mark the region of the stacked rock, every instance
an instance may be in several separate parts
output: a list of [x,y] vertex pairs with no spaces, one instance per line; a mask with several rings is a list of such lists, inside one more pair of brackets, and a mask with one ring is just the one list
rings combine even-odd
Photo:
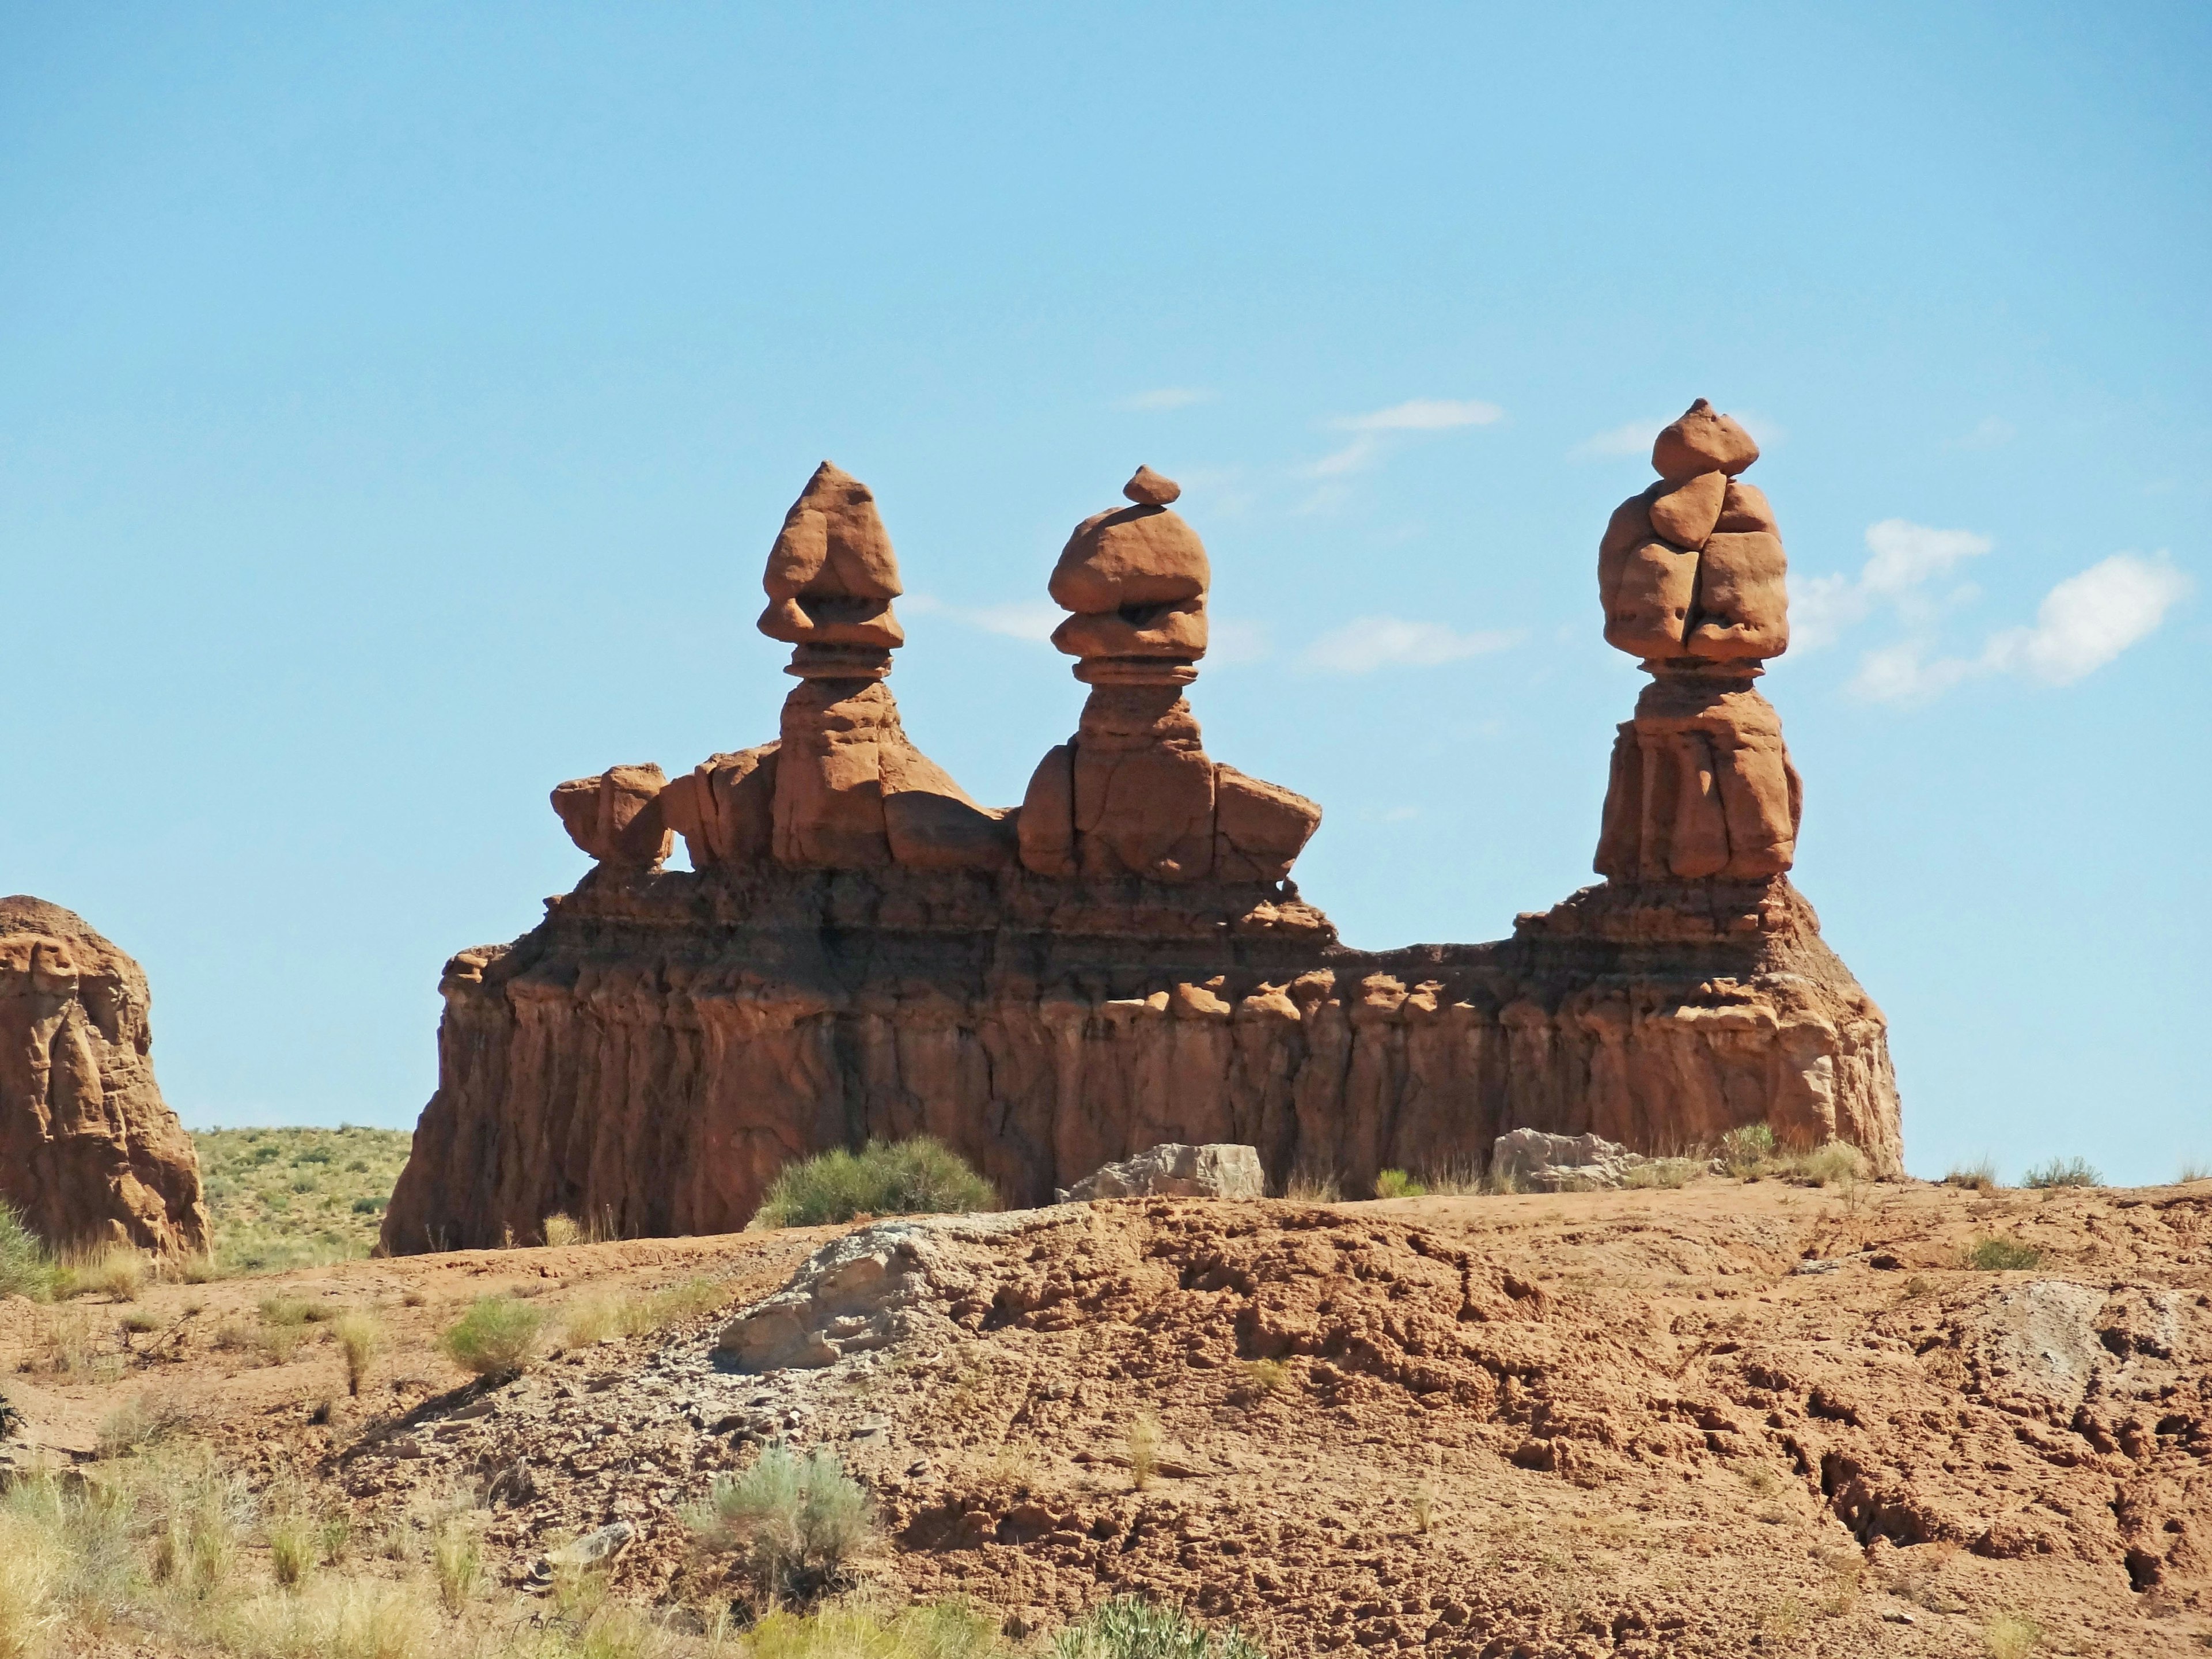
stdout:
[[1600,544],[1599,579],[1607,642],[1638,658],[1655,681],[1639,697],[1635,718],[1619,727],[1595,868],[1613,881],[1772,878],[1791,866],[1802,789],[1784,744],[1778,714],[1751,684],[1788,645],[1785,555],[1765,495],[1739,477],[1759,456],[1749,433],[1701,398],[1657,436],[1651,458],[1661,480],[1617,507]]
[[1320,821],[1318,805],[1210,760],[1182,688],[1194,679],[1207,642],[1206,599],[1211,568],[1199,536],[1170,506],[1182,493],[1174,482],[1140,466],[1122,491],[1132,505],[1097,514],[1076,526],[1048,584],[1053,599],[1073,614],[1052,635],[1055,647],[1079,659],[1073,672],[1092,688],[1074,738],[1049,750],[1034,774],[1017,822],[1021,861],[1031,872],[1056,878],[1135,876],[1162,881],[1280,881]]
[[825,460],[788,512],[769,553],[763,580],[769,601],[757,624],[763,635],[794,646],[787,672],[803,680],[785,700],[779,741],[712,757],[661,792],[658,801],[670,827],[684,836],[695,869],[770,862],[801,868],[872,869],[895,865],[931,870],[1003,866],[1013,860],[1006,814],[981,807],[908,740],[885,678],[903,635],[890,603],[902,591],[892,544],[868,487]]

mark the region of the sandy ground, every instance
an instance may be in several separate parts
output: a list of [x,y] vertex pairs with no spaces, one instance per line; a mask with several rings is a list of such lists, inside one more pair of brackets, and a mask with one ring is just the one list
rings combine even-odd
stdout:
[[[557,1354],[517,1382],[485,1390],[439,1356],[434,1338],[476,1296],[504,1291],[560,1308],[711,1275],[737,1310],[774,1291],[840,1229],[420,1257],[143,1292],[136,1306],[0,1304],[0,1382],[48,1458],[88,1456],[102,1418],[131,1396],[176,1413],[257,1483],[297,1482],[371,1529],[413,1504],[474,1498],[490,1559],[511,1583],[552,1543],[624,1518],[640,1532],[615,1568],[617,1591],[647,1602],[726,1601],[724,1565],[694,1552],[679,1511],[771,1437],[834,1447],[876,1494],[883,1532],[865,1574],[921,1596],[958,1592],[1004,1612],[1011,1632],[1047,1628],[1109,1592],[1139,1589],[1243,1626],[1277,1654],[1410,1649],[1474,1656],[1662,1654],[1977,1655],[2000,1614],[2027,1615],[2052,1653],[2201,1656],[2212,1645],[2212,1187],[1978,1194],[1910,1184],[1838,1191],[1712,1180],[1678,1190],[1313,1206],[1133,1200],[1036,1212],[946,1243],[953,1267],[907,1339],[820,1369],[745,1375],[711,1352],[724,1315]],[[376,1311],[386,1344],[358,1401],[320,1322],[282,1364],[257,1346],[258,1304],[272,1295]],[[1995,1273],[1961,1267],[1961,1249],[1995,1236],[2039,1249],[2033,1268]],[[94,1328],[77,1370],[52,1370],[57,1317]],[[1157,1427],[1157,1468],[1141,1485],[1132,1465]]]

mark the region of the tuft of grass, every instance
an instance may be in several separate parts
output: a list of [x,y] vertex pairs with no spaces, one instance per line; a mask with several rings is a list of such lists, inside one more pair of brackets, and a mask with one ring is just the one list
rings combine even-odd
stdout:
[[872,1506],[863,1487],[846,1474],[836,1455],[819,1447],[801,1457],[780,1443],[767,1446],[751,1466],[737,1475],[717,1475],[707,1500],[689,1516],[698,1540],[708,1548],[744,1551],[757,1585],[767,1597],[835,1584],[873,1531]]
[[1865,1163],[1860,1151],[1847,1143],[1832,1140],[1811,1150],[1778,1161],[1778,1170],[1795,1183],[1825,1188],[1831,1186],[1852,1187],[1862,1176]]
[[1998,1185],[1994,1161],[1985,1158],[1972,1164],[1954,1164],[1945,1176],[1943,1184],[1982,1193],[1996,1191]]
[[2045,1634],[2039,1624],[2019,1612],[2000,1612],[1990,1618],[1983,1629],[1983,1646],[1988,1659],[2027,1659],[2043,1646]]
[[543,1310],[504,1295],[480,1297],[441,1339],[441,1350],[461,1369],[483,1378],[505,1378],[518,1375],[535,1360],[546,1320]]
[[158,1443],[181,1428],[186,1420],[183,1413],[172,1405],[150,1403],[143,1395],[122,1402],[106,1413],[99,1425],[96,1436],[97,1455],[105,1461],[128,1456]]
[[935,1139],[925,1136],[895,1143],[872,1140],[858,1153],[839,1147],[786,1166],[778,1175],[747,1227],[748,1231],[842,1223],[862,1215],[969,1212],[998,1207],[996,1191],[956,1153]]
[[1291,1372],[1287,1364],[1279,1359],[1262,1358],[1243,1362],[1238,1368],[1243,1386],[1255,1399],[1280,1393],[1291,1382]]
[[695,1276],[644,1297],[607,1295],[585,1297],[562,1310],[563,1333],[570,1346],[589,1346],[612,1338],[651,1334],[720,1309],[730,1298],[732,1290],[726,1283]]
[[349,1395],[358,1398],[381,1340],[380,1328],[372,1314],[356,1309],[341,1316],[333,1324],[332,1330],[345,1361]]
[[1099,1604],[1077,1623],[1056,1633],[1048,1650],[1051,1659],[1267,1659],[1264,1651],[1234,1626],[1211,1632],[1180,1609],[1156,1605],[1135,1596],[1121,1596]]
[[449,1613],[459,1613],[475,1595],[483,1577],[481,1555],[474,1533],[459,1521],[449,1521],[436,1529],[431,1545],[431,1563],[441,1602]]
[[2064,1188],[2093,1188],[2103,1185],[2101,1173],[2081,1157],[2062,1159],[2055,1157],[2045,1164],[2031,1167],[2023,1176],[2022,1185],[2031,1190]]
[[1431,1195],[1455,1197],[1480,1195],[1486,1188],[1480,1162],[1470,1156],[1425,1164],[1418,1176]]
[[1161,1439],[1160,1425],[1150,1413],[1140,1413],[1133,1420],[1127,1433],[1127,1448],[1133,1488],[1139,1491],[1146,1490],[1157,1471]]
[[296,1590],[307,1578],[321,1557],[319,1528],[295,1512],[283,1512],[268,1521],[265,1529],[272,1576],[279,1587]]
[[105,1294],[118,1304],[137,1301],[146,1274],[145,1257],[135,1248],[114,1244],[105,1244],[78,1251],[68,1251],[61,1256],[55,1277],[55,1294],[63,1298],[90,1294]]
[[573,1217],[557,1212],[545,1218],[542,1224],[542,1233],[545,1245],[549,1247],[562,1247],[576,1244],[581,1237],[582,1230]]
[[1386,1169],[1379,1173],[1374,1184],[1374,1195],[1382,1200],[1427,1196],[1428,1188],[1403,1170]]
[[56,1266],[52,1254],[13,1206],[0,1200],[0,1296],[18,1295],[42,1301],[53,1298],[56,1287]]
[[759,1620],[746,1636],[745,1650],[751,1659],[986,1659],[1002,1651],[995,1620],[963,1601],[951,1600],[904,1608],[890,1617],[864,1600],[831,1601],[804,1614],[780,1608]]
[[1988,1272],[2022,1271],[2035,1268],[2043,1260],[2043,1251],[2018,1239],[2002,1237],[1989,1237],[1974,1239],[1964,1250],[1965,1265],[1975,1270]]
[[60,1540],[33,1516],[12,1510],[0,1513],[0,1659],[29,1659],[44,1650],[50,1633],[58,1626],[64,1613],[55,1602],[64,1569]]
[[1426,1482],[1416,1484],[1410,1495],[1408,1505],[1411,1518],[1415,1532],[1425,1535],[1432,1530],[1434,1510],[1434,1491]]
[[1721,1139],[1719,1157],[1729,1173],[1740,1178],[1756,1178],[1775,1157],[1776,1146],[1771,1127],[1763,1122],[1738,1127],[1725,1133]]
[[1622,1183],[1625,1188],[1638,1189],[1676,1189],[1686,1185],[1700,1167],[1695,1161],[1685,1158],[1656,1158],[1631,1168],[1624,1173]]
[[1334,1204],[1342,1200],[1341,1182],[1338,1173],[1332,1168],[1317,1164],[1302,1164],[1292,1170],[1285,1184],[1283,1194],[1285,1200],[1315,1204]]
[[2184,1159],[2179,1167],[2176,1177],[2178,1184],[2187,1184],[2212,1178],[2212,1164],[2193,1158]]

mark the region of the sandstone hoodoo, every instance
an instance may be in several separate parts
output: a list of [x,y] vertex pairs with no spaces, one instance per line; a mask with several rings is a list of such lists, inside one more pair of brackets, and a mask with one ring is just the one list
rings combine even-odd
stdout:
[[[768,559],[762,631],[795,647],[777,740],[718,755],[665,782],[656,765],[624,765],[555,791],[557,814],[595,866],[528,935],[453,957],[441,984],[441,1077],[384,1225],[392,1251],[534,1237],[548,1214],[589,1215],[632,1234],[702,1233],[741,1227],[782,1164],[829,1146],[932,1133],[964,1155],[1018,1206],[1158,1143],[1245,1145],[1276,1183],[1303,1165],[1364,1191],[1380,1169],[1482,1164],[1498,1135],[1522,1127],[1668,1152],[1761,1122],[1785,1146],[1850,1141],[1880,1170],[1899,1165],[1898,1110],[1881,1016],[1820,938],[1813,912],[1787,882],[1800,799],[1775,714],[1751,682],[1787,640],[1781,545],[1764,497],[1737,477],[1757,454],[1743,428],[1701,403],[1659,436],[1656,484],[1616,512],[1600,556],[1607,639],[1644,659],[1656,679],[1618,743],[1597,863],[1605,879],[1492,943],[1352,951],[1288,878],[1322,809],[1206,756],[1188,694],[1206,647],[1210,563],[1171,480],[1140,467],[1115,507],[1078,525],[1047,584],[1067,617],[1053,637],[1089,690],[1073,735],[1041,759],[1018,807],[981,806],[908,739],[889,685],[899,569],[872,492],[826,462],[789,512]],[[693,870],[661,869],[674,834],[684,837]]]
[[189,1137],[161,1095],[151,1065],[149,984],[138,963],[72,913],[33,896],[0,897],[0,1195],[53,1248],[125,1243],[164,1253],[201,1253],[210,1243],[197,1158]]

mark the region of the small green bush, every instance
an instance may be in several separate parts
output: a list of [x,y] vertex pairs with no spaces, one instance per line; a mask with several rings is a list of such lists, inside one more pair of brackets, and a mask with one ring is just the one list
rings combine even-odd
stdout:
[[1120,1596],[1097,1605],[1079,1622],[1056,1633],[1048,1650],[1053,1659],[1267,1659],[1264,1650],[1233,1626],[1218,1632],[1209,1631],[1178,1609],[1158,1606],[1134,1596]]
[[2013,1238],[1992,1237],[1974,1240],[1966,1250],[1966,1263],[1975,1270],[1994,1272],[2030,1270],[2041,1264],[2044,1254],[2035,1247]]
[[1775,1154],[1775,1142],[1771,1127],[1761,1121],[1728,1131],[1720,1139],[1720,1158],[1729,1173],[1739,1177],[1755,1176]]
[[1385,1169],[1378,1174],[1374,1187],[1375,1197],[1382,1200],[1425,1196],[1429,1189],[1404,1170]]
[[2076,1187],[2092,1188],[2103,1185],[2100,1172],[2077,1156],[2068,1159],[2053,1158],[2045,1164],[2030,1168],[2024,1175],[2022,1183],[2027,1188],[2038,1189]]
[[894,1143],[872,1141],[858,1154],[839,1147],[782,1169],[749,1224],[748,1230],[836,1224],[860,1215],[963,1212],[995,1208],[999,1199],[992,1187],[951,1150],[931,1137]]
[[57,1270],[52,1253],[12,1206],[0,1200],[0,1295],[20,1295],[42,1300],[52,1297]]
[[441,1338],[441,1346],[457,1366],[483,1378],[501,1378],[514,1376],[528,1367],[536,1357],[544,1323],[544,1313],[529,1304],[502,1296],[489,1296],[477,1299],[463,1316]]
[[738,1474],[717,1476],[707,1501],[690,1516],[696,1533],[708,1548],[744,1550],[759,1590],[769,1597],[819,1589],[838,1583],[849,1559],[866,1542],[872,1528],[872,1506],[866,1491],[845,1474],[836,1455],[819,1447],[801,1457],[780,1443],[768,1446],[750,1468]]

